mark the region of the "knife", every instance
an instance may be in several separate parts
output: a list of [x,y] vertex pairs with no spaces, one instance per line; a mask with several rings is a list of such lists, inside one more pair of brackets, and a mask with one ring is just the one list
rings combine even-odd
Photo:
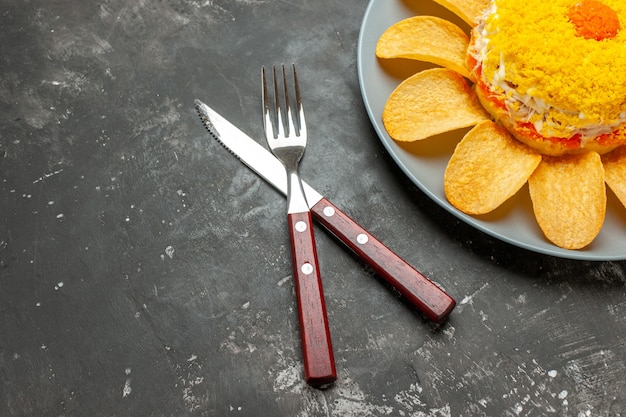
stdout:
[[[358,257],[371,266],[378,275],[390,284],[430,320],[436,323],[441,323],[449,316],[457,303],[453,298],[396,254],[304,181],[301,181],[312,216],[317,221],[355,253]],[[246,165],[285,196],[287,192],[287,179],[284,167],[273,154],[200,100],[196,99],[195,106],[204,125],[212,136]]]

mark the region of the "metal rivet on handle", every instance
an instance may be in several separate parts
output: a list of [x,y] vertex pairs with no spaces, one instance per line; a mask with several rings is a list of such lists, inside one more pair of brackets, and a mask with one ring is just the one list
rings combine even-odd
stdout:
[[325,216],[330,217],[334,215],[335,213],[335,211],[333,207],[328,206],[324,208],[323,212]]
[[314,269],[312,265],[309,263],[304,263],[301,268],[301,270],[304,274],[308,275],[312,273]]
[[303,232],[307,230],[307,224],[303,221],[298,221],[295,225],[295,230],[299,232]]
[[366,244],[368,241],[368,236],[364,234],[359,234],[357,237],[357,242],[360,244]]

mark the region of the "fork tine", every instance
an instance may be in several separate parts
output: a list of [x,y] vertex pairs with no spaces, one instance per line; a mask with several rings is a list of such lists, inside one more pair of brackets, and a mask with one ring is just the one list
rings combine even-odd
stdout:
[[263,113],[264,130],[265,132],[267,140],[274,137],[272,118],[270,115],[270,99],[268,94],[267,79],[265,66],[262,66],[262,91]]
[[277,135],[274,135],[280,138],[285,137],[285,126],[283,122],[282,115],[280,97],[279,86],[276,72],[276,68],[277,67],[273,66],[273,81],[274,89],[275,107],[277,127]]
[[295,130],[292,111],[291,108],[289,96],[289,91],[285,69],[285,65],[283,64],[281,65],[282,69],[283,92],[284,94],[285,105],[286,125],[288,130],[286,135],[289,135],[295,132]]
[[300,92],[299,84],[295,65],[294,63],[292,66],[293,71],[294,85],[295,92],[296,108],[298,120],[299,136],[305,136],[307,132],[306,127]]

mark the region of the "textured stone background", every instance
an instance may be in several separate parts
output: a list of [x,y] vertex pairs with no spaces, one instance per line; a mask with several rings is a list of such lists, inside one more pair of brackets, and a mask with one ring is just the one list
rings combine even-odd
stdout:
[[[356,69],[356,46],[366,0],[279,1],[275,0],[83,0],[4,0],[0,6],[0,403],[1,416],[500,416],[616,416],[626,410],[626,263],[572,261],[535,254],[499,242],[465,225],[429,200],[398,170],[372,130],[361,100]],[[193,98],[201,98],[252,136],[261,138],[259,66],[297,61],[312,135],[301,173],[314,186],[412,264],[441,285],[459,302],[449,321],[439,328],[427,322],[322,229],[316,232],[339,376],[336,386],[321,392],[304,385],[285,217],[285,200],[208,137],[195,112]]]

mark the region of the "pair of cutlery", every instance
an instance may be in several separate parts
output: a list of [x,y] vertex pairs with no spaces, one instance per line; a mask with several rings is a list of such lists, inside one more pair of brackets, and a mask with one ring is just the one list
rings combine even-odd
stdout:
[[[289,198],[288,213],[292,245],[292,256],[301,330],[302,344],[306,381],[313,386],[324,386],[336,380],[336,373],[322,287],[318,267],[311,217],[333,234],[429,319],[436,323],[442,323],[456,306],[455,300],[421,273],[406,262],[322,195],[297,176],[297,163],[301,157],[306,143],[306,128],[296,74],[293,66],[297,118],[293,116],[289,101],[287,78],[282,68],[282,88],[285,100],[286,131],[283,122],[279,104],[270,105],[265,70],[262,70],[263,84],[263,113],[266,138],[274,153],[282,155],[291,146],[290,153],[295,153],[295,164],[289,172],[278,158],[200,100],[195,100],[195,106],[206,128],[212,136],[246,165]],[[280,98],[278,79],[274,68],[273,73],[274,99]]]

